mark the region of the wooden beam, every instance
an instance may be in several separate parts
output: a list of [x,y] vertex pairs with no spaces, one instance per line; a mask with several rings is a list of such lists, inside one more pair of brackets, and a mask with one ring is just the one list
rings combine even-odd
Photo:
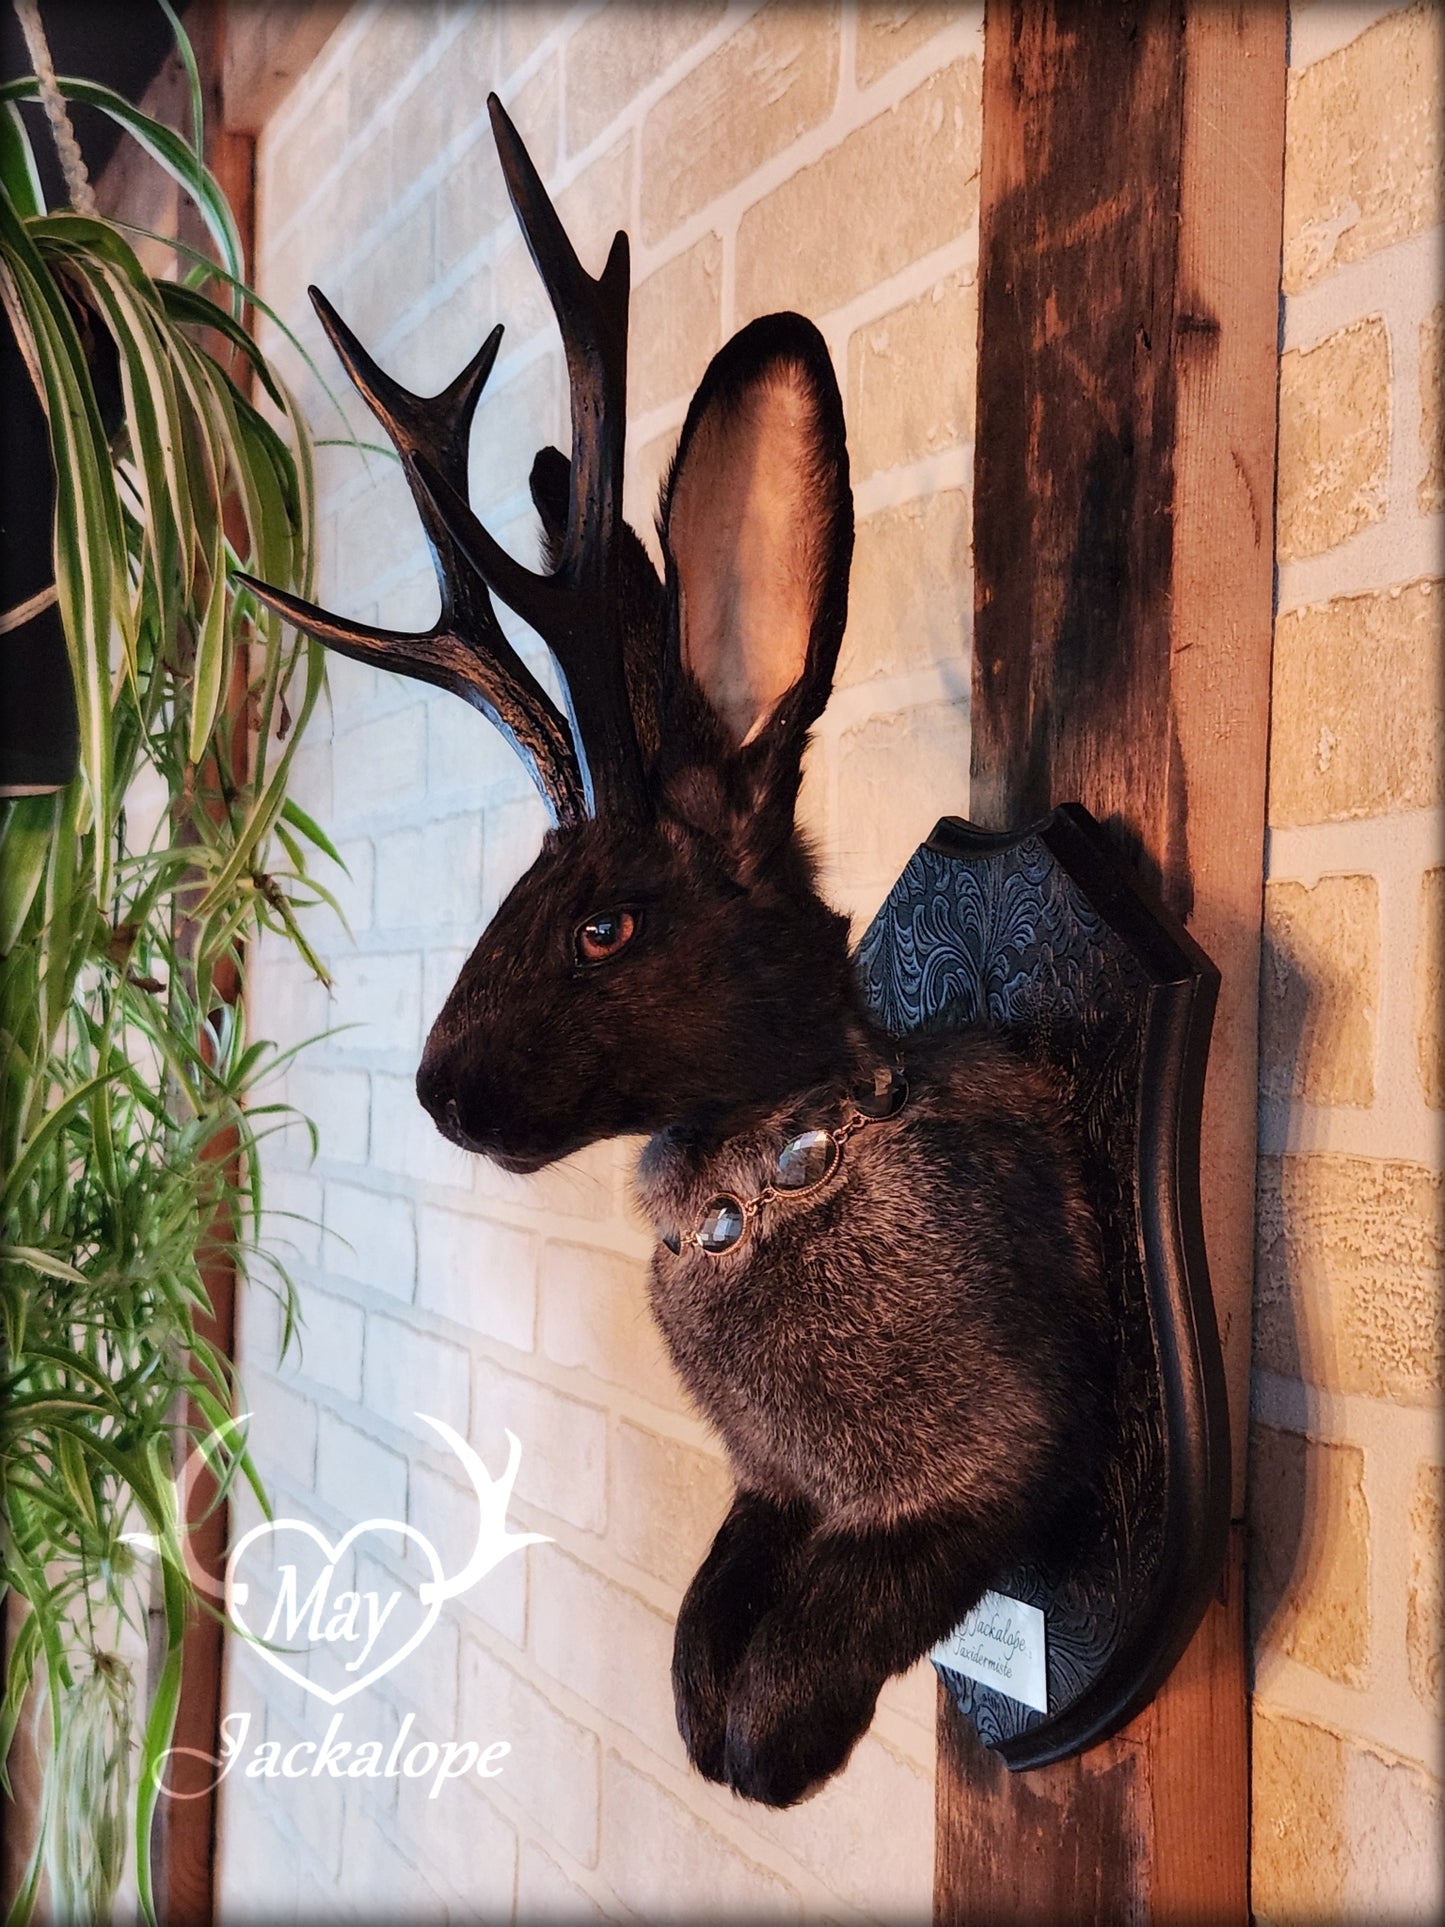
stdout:
[[224,126],[231,132],[257,136],[351,8],[351,0],[226,0],[230,29],[227,36],[220,76]]
[[[975,522],[976,601],[971,818],[987,827],[1013,827],[1072,797],[1103,819],[1222,969],[1223,981],[1206,1097],[1201,1177],[1207,1241],[1231,1392],[1237,1520],[1242,1515],[1252,1261],[1257,999],[1272,608],[1275,400],[1286,56],[1284,6],[1157,0],[1089,5],[1063,0],[990,0],[986,10]],[[939,1922],[1247,1919],[1248,1796],[1242,1528],[1236,1524],[1222,1592],[1161,1695],[1123,1733],[1079,1760],[1011,1777],[944,1703],[941,1710],[936,1911]]]

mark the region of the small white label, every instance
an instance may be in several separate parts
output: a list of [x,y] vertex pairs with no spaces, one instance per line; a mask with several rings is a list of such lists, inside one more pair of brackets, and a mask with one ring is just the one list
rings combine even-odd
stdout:
[[934,1648],[930,1658],[946,1669],[968,1677],[1044,1714],[1048,1711],[1044,1613],[1038,1608],[996,1592],[987,1592],[949,1636]]

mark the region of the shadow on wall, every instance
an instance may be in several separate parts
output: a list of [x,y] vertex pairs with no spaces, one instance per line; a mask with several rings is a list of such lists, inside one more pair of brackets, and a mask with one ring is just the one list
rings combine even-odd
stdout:
[[[1331,1361],[1324,1353],[1331,1307],[1305,1303],[1311,1287],[1291,1225],[1289,1159],[1264,1154],[1259,1161],[1253,1366],[1299,1384],[1300,1400],[1293,1430],[1253,1421],[1248,1454],[1249,1642],[1255,1666],[1264,1652],[1279,1652],[1347,1683],[1363,1685],[1367,1653],[1362,1615],[1367,1610],[1366,1533],[1361,1454],[1353,1447],[1315,1441],[1318,1397],[1312,1388],[1331,1377]],[[1268,886],[1261,966],[1260,1107],[1306,1102],[1368,1105],[1372,1101],[1377,985],[1373,958],[1362,936],[1375,917],[1373,878],[1333,877],[1312,887],[1288,882]]]

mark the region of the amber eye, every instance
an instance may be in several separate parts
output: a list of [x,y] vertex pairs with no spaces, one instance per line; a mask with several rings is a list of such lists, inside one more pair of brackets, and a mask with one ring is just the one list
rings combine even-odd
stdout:
[[633,913],[624,909],[597,913],[578,926],[574,939],[576,959],[580,964],[594,964],[608,960],[624,948],[637,931],[637,920]]

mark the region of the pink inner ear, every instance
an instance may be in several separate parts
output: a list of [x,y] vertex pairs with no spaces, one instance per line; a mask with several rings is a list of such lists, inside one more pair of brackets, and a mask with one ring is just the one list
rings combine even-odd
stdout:
[[810,482],[816,464],[818,432],[815,402],[801,367],[783,362],[729,404],[716,406],[697,424],[672,494],[667,536],[679,578],[682,658],[739,747],[753,738],[805,667],[821,572],[823,509]]

